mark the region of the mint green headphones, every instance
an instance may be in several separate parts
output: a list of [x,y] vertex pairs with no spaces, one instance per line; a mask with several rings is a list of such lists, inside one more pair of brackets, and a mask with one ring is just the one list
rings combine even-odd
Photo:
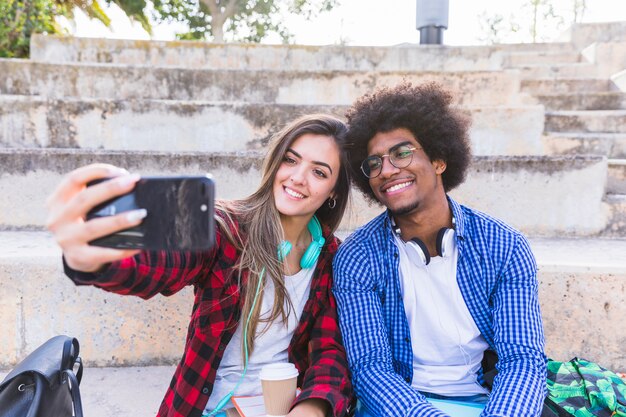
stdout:
[[[311,236],[312,240],[302,257],[300,263],[301,268],[306,269],[312,268],[315,264],[325,242],[325,240],[322,234],[322,229],[318,219],[314,215],[309,222],[307,227]],[[278,247],[278,257],[281,261],[285,259],[292,249],[292,244],[288,241],[282,241]]]

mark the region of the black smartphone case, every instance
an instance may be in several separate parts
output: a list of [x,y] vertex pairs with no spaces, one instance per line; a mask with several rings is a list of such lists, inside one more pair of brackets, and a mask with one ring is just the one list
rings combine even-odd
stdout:
[[[171,250],[208,250],[214,245],[215,239],[214,208],[214,197],[215,189],[213,180],[208,176],[178,176],[174,177],[141,177],[132,192],[107,201],[93,208],[87,215],[87,221],[95,218],[116,215],[123,212],[142,208],[147,210],[147,215],[140,225],[91,241],[91,245],[120,249]],[[88,185],[92,185],[104,180],[97,180]]]

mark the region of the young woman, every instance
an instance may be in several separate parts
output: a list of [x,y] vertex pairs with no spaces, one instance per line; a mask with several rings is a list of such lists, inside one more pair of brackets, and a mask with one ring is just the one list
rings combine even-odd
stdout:
[[[77,284],[89,284],[114,292],[149,298],[157,294],[171,295],[188,285],[195,286],[195,299],[184,352],[157,416],[183,416],[220,415],[233,406],[229,396],[261,394],[259,371],[266,363],[293,362],[299,371],[298,384],[302,391],[293,405],[288,417],[344,416],[350,407],[352,395],[345,355],[337,322],[335,301],[331,293],[332,259],[339,243],[333,235],[344,213],[349,195],[349,172],[345,149],[346,126],[339,120],[328,115],[311,115],[298,119],[276,134],[264,164],[261,184],[256,192],[242,200],[218,202],[216,212],[217,228],[215,248],[205,252],[182,252],[114,250],[88,245],[90,240],[139,224],[146,213],[141,210],[85,222],[85,214],[98,203],[132,190],[138,177],[116,167],[100,164],[80,168],[67,175],[49,199],[48,225],[62,249],[66,274]],[[88,181],[104,177],[117,177],[87,188]],[[318,256],[315,245],[323,246]]]

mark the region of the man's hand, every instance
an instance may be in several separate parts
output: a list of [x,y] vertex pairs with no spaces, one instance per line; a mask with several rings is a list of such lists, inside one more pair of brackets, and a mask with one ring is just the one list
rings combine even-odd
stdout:
[[328,402],[324,400],[320,399],[307,399],[297,404],[291,411],[287,417],[324,417],[328,415],[330,411],[330,406]]

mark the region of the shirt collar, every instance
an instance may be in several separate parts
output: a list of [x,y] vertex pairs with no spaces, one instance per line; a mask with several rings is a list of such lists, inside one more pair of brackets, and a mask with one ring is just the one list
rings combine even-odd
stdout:
[[447,196],[448,201],[450,207],[452,211],[452,214],[455,220],[455,232],[458,238],[464,239],[465,235],[465,225],[463,211],[460,204],[458,203],[448,195]]
[[[449,205],[450,209],[451,208],[455,223],[455,233],[458,238],[463,239],[464,237],[464,228],[465,230],[463,212],[460,204],[458,203],[448,195],[446,195]],[[391,218],[391,212],[387,209],[386,214],[384,221],[385,229],[387,229],[393,238],[393,228]]]

